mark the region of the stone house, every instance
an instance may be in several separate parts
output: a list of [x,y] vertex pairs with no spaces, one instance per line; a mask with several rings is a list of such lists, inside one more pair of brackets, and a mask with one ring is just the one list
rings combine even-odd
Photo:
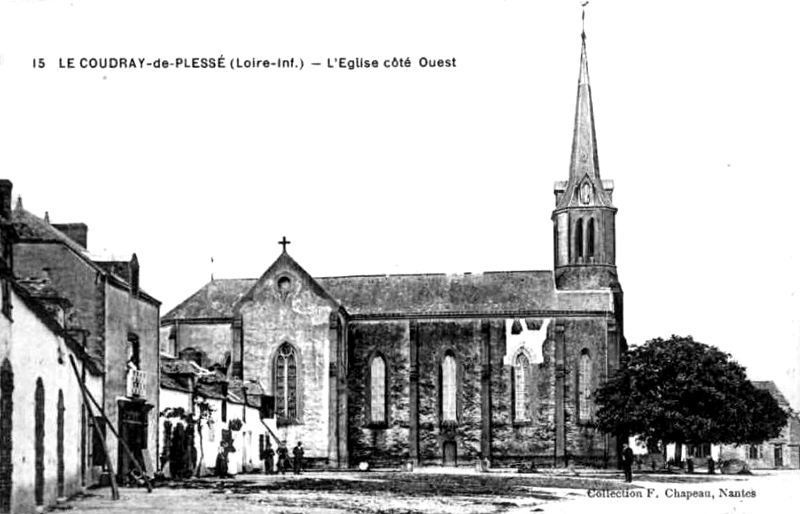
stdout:
[[76,338],[65,329],[65,307],[69,303],[49,291],[23,286],[14,276],[12,247],[17,237],[10,220],[11,182],[0,179],[0,296],[0,435],[0,513],[31,512],[40,507],[53,506],[58,498],[72,496],[86,484],[85,473],[90,458],[81,442],[85,440],[88,426],[83,415],[83,401],[79,382],[69,361],[74,359],[82,380],[92,391],[100,390],[103,375]]
[[173,356],[188,349],[199,350],[231,377],[259,382],[274,400],[277,437],[292,446],[302,439],[308,456],[319,466],[348,467],[368,460],[373,466],[398,466],[406,463],[458,465],[488,458],[495,465],[563,465],[568,462],[598,465],[617,464],[619,447],[615,438],[595,428],[593,391],[617,369],[626,346],[623,331],[622,293],[615,262],[615,208],[612,203],[613,183],[600,178],[585,41],[581,51],[573,143],[568,180],[556,183],[553,215],[554,269],[542,271],[508,271],[453,275],[440,274],[314,277],[288,254],[284,237],[283,251],[258,279],[212,280],[161,319],[163,351]]
[[793,411],[785,397],[773,381],[752,381],[753,385],[760,389],[768,391],[775,399],[780,407],[788,413],[788,422],[778,437],[756,445],[723,445],[721,449],[721,460],[734,458],[744,461],[750,469],[800,469],[800,419],[797,413]]
[[[91,254],[87,248],[87,225],[80,223],[51,225],[48,214],[42,219],[25,210],[20,198],[10,218],[19,237],[13,248],[16,275],[19,280],[44,290],[49,290],[68,301],[70,306],[66,314],[66,325],[74,334],[79,334],[86,352],[104,374],[103,386],[97,398],[103,407],[105,415],[143,464],[156,462],[158,451],[157,447],[159,374],[159,357],[158,326],[160,303],[139,287],[139,264],[135,253],[129,261],[108,260]],[[133,465],[112,431],[106,430],[112,467],[125,482]],[[84,442],[92,455],[90,470],[91,481],[99,480],[108,468],[104,455],[96,450],[99,444],[91,439]]]

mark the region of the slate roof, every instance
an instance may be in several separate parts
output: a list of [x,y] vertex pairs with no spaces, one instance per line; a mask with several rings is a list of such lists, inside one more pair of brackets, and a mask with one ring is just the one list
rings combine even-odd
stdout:
[[15,280],[9,280],[10,287],[16,292],[20,299],[43,324],[54,334],[62,338],[67,346],[77,358],[86,364],[88,370],[95,375],[103,375],[101,365],[92,358],[86,351],[56,320],[43,304],[39,301],[23,286]]
[[768,391],[773,397],[782,409],[787,410],[791,407],[789,403],[773,381],[751,381],[756,388]]
[[233,314],[233,306],[255,283],[257,279],[216,279],[211,281],[161,318],[164,320],[181,319],[230,318]]
[[160,384],[162,388],[190,393],[191,389],[185,384],[187,375],[192,375],[196,377],[196,393],[204,398],[224,399],[222,384],[228,383],[228,391],[227,398],[229,402],[244,404],[244,396],[241,388],[247,388],[247,406],[258,408],[261,404],[260,396],[265,393],[258,383],[250,381],[245,381],[235,378],[227,378],[224,374],[203,368],[195,363],[187,360],[177,359],[161,355],[161,371]]
[[[130,287],[128,276],[129,272],[119,273],[120,263],[113,261],[98,261],[86,249],[50,224],[21,207],[17,206],[12,212],[11,220],[20,242],[41,242],[61,244],[72,250],[75,254],[90,266],[108,278],[119,287],[126,288]],[[159,301],[140,289],[139,296],[149,302],[160,305]]]
[[[351,276],[314,278],[316,282],[351,315],[404,315],[491,314],[521,313],[537,311],[612,311],[611,294],[607,291],[556,291],[552,271],[514,271],[458,275],[435,274]],[[256,284],[257,279],[214,279],[164,316],[163,321],[233,317],[233,306]]]

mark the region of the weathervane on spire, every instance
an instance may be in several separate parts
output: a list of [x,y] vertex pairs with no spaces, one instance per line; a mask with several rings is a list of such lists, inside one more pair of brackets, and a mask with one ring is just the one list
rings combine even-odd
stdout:
[[588,5],[589,1],[586,1],[581,3],[582,9],[582,31],[581,36],[584,41],[586,37],[585,32],[585,7]]

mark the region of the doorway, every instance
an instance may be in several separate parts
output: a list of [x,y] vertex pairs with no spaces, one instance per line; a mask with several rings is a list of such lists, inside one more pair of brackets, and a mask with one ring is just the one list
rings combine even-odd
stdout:
[[446,441],[443,445],[443,465],[446,466],[455,467],[457,464],[457,456],[456,445],[455,441]]
[[12,368],[9,360],[4,358],[0,371],[0,513],[4,514],[11,512],[11,495],[13,487],[12,478],[13,465],[12,458],[12,450],[13,408],[12,395],[14,387],[14,380]]
[[[142,452],[147,451],[148,431],[148,412],[153,407],[143,402],[119,401],[119,430],[120,438],[125,442],[141,468],[146,469]],[[126,482],[128,474],[137,468],[120,442],[118,446],[118,456],[119,468],[118,473],[122,483]]]

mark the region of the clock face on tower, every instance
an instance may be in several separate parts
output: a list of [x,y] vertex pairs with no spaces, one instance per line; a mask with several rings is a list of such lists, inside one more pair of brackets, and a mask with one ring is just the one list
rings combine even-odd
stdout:
[[588,182],[584,182],[581,188],[580,193],[580,199],[582,204],[586,205],[590,203],[592,192],[592,185]]

